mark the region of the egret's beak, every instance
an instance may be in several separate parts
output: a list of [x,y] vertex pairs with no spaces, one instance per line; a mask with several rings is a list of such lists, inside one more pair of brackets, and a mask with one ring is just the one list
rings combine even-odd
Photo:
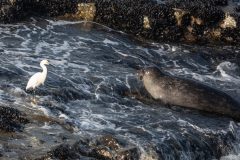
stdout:
[[142,80],[145,73],[144,69],[141,69],[137,71],[137,76],[138,76],[140,80]]

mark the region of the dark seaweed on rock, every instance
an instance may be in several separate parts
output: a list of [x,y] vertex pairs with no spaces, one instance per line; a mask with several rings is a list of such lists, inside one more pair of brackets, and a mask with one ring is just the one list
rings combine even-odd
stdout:
[[47,0],[49,1],[43,0],[35,0],[31,1],[23,1],[24,7],[23,9],[27,11],[29,11],[34,15],[39,15],[41,12],[41,16],[58,16],[62,15],[66,13],[72,13],[76,12],[77,6],[77,1],[75,0],[60,0],[62,1],[56,0]]
[[1,7],[0,14],[0,21],[6,23],[10,23],[14,21],[16,21],[20,19],[21,19],[26,16],[24,12],[23,11],[22,6],[23,8],[23,4],[22,2],[18,3],[17,1],[12,1],[12,2],[9,0],[4,3],[0,3],[0,9]]
[[18,110],[13,108],[0,106],[0,129],[4,131],[11,132],[18,131],[22,131],[23,127],[24,129],[24,124],[28,123],[29,121],[28,119],[24,118],[26,116],[19,111]]
[[72,145],[68,144],[63,144],[57,147],[51,151],[47,153],[48,154],[43,157],[42,157],[37,160],[42,160],[50,158],[57,159],[88,159],[95,160],[93,159],[104,160],[118,159],[127,160],[137,160],[141,157],[140,156],[138,149],[135,147],[129,147],[128,148],[126,144],[119,143],[119,142],[115,137],[108,135],[106,135],[99,138],[94,139],[82,138],[73,144]]
[[[235,36],[231,33],[227,34],[224,28],[220,28],[220,25],[226,17],[226,12],[223,11],[221,7],[227,6],[228,2],[227,0],[222,1],[212,0],[211,1],[201,0],[189,1],[191,0],[171,1],[167,1],[163,4],[159,4],[155,1],[146,1],[124,0],[119,1],[115,0],[111,1],[103,0],[95,0],[96,10],[95,21],[99,23],[104,24],[112,28],[126,32],[142,38],[149,39],[160,42],[189,42],[193,43],[224,42],[235,44],[239,44],[238,40],[240,36],[238,31],[239,25],[236,28],[227,26],[227,30],[235,33]],[[234,18],[238,24],[239,23],[238,16]]]
[[[96,14],[95,21],[106,25],[111,27],[115,29],[122,30],[128,33],[141,36],[155,40],[162,40],[160,39],[171,40],[176,39],[175,35],[177,38],[179,34],[172,35],[168,33],[178,31],[178,27],[172,27],[175,26],[174,11],[171,9],[169,5],[159,5],[153,1],[145,1],[125,0],[117,1],[119,0],[110,1],[100,0],[96,2]],[[150,24],[151,28],[146,30],[143,25],[144,17],[145,16],[149,17]]]
[[[142,0],[61,0],[63,1],[55,0],[19,0],[11,1],[9,0],[8,3],[0,4],[0,21],[7,23],[21,20],[34,15],[39,17],[55,17],[62,16],[67,18],[74,17],[78,20],[88,20],[100,23],[117,30],[120,30],[143,39],[148,39],[160,42],[181,42],[202,43],[239,44],[240,35],[239,22],[239,15],[237,9],[234,11],[224,11],[224,8],[230,7],[234,8],[233,4],[229,4],[229,0],[168,0],[163,3],[159,3],[154,0],[150,0],[146,1]],[[234,20],[228,20],[228,22],[224,22],[227,18],[227,14],[231,16]],[[226,23],[225,24],[221,26],[222,23]]]

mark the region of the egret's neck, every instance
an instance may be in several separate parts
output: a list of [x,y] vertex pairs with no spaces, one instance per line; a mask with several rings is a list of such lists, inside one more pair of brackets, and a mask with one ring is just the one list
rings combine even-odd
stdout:
[[47,74],[47,68],[44,64],[40,64],[41,68],[42,66],[43,71],[42,72],[43,74]]

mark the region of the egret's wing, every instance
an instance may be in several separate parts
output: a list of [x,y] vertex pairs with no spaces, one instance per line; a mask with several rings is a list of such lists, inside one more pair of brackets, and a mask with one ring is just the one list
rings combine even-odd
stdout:
[[26,89],[27,90],[31,88],[36,89],[34,88],[40,85],[39,81],[41,78],[41,72],[37,72],[39,73],[35,73],[29,80],[27,84]]

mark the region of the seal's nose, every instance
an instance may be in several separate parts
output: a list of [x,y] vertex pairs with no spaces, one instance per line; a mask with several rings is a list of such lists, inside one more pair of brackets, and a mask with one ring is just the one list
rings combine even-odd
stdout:
[[140,80],[142,80],[145,72],[144,69],[141,69],[137,71],[137,76],[138,76]]

